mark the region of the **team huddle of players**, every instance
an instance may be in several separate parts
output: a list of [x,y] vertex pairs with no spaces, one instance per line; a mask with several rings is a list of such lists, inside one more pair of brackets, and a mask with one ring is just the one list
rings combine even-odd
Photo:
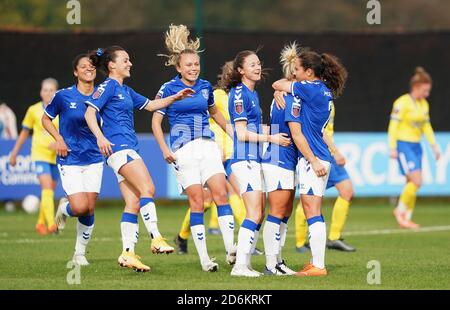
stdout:
[[[155,187],[146,165],[140,156],[133,120],[133,110],[153,110],[152,130],[165,159],[172,167],[181,193],[188,197],[189,209],[176,240],[179,252],[186,251],[186,241],[191,232],[203,271],[216,272],[219,266],[208,254],[204,221],[204,209],[213,204],[212,210],[216,210],[215,222],[223,238],[227,263],[233,266],[231,276],[258,277],[264,275],[322,276],[327,274],[325,263],[325,247],[349,251],[356,250],[340,239],[353,194],[352,184],[344,167],[345,159],[333,143],[334,100],[342,94],[348,74],[337,58],[329,54],[320,54],[292,43],[283,48],[280,58],[284,77],[273,83],[274,97],[270,110],[270,125],[263,125],[261,108],[256,87],[264,72],[256,51],[239,51],[234,60],[224,64],[217,86],[213,87],[210,82],[200,79],[199,39],[191,40],[187,27],[171,25],[164,38],[168,52],[166,66],[173,66],[177,72],[175,78],[162,85],[154,100],[150,100],[124,84],[132,66],[129,54],[122,47],[113,46],[77,56],[72,64],[77,83],[32,106],[27,113],[21,134],[11,155],[12,165],[29,131],[33,129],[32,154],[42,188],[42,205],[36,229],[42,234],[63,229],[68,217],[77,217],[77,236],[73,261],[80,265],[87,265],[86,248],[94,229],[94,209],[101,185],[104,161],[116,174],[125,205],[121,221],[123,251],[117,260],[120,266],[144,272],[150,270],[133,251],[138,240],[138,214],[152,239],[151,250],[155,253],[170,253],[175,250],[159,232],[154,196]],[[429,122],[426,99],[428,93],[416,91],[402,101],[414,103],[395,103],[389,132],[392,155],[407,163],[415,159],[416,166],[407,165],[402,169],[409,179],[394,215],[403,227],[418,227],[410,220],[420,175],[418,142],[422,133],[420,127],[413,139],[398,134],[407,129],[407,122],[421,123],[438,158],[439,154]],[[311,250],[311,260],[297,273],[287,266],[282,256],[297,185],[301,199],[296,211],[297,251]],[[340,194],[335,204],[328,238],[321,210],[322,198],[326,189],[335,186]],[[251,261],[264,219],[263,238],[266,266],[262,273],[252,268]],[[54,218],[53,196],[58,170],[67,199],[61,200]],[[44,80],[42,96],[57,89],[56,80]],[[421,72],[411,90],[432,83],[423,79],[427,73]],[[162,128],[164,116],[169,119],[170,137],[167,144]],[[94,86],[97,68],[107,77],[99,86]],[[236,244],[234,239],[235,217],[240,226]],[[263,214],[267,200],[269,213]],[[412,109],[424,109],[422,114]]]

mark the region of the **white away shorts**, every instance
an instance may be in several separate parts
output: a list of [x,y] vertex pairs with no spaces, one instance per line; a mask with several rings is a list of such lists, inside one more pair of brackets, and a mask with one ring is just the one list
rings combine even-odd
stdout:
[[96,193],[100,193],[103,171],[103,162],[82,166],[70,165],[62,165],[58,164],[58,168],[59,170],[62,183],[62,187],[68,196],[78,193],[91,192]]

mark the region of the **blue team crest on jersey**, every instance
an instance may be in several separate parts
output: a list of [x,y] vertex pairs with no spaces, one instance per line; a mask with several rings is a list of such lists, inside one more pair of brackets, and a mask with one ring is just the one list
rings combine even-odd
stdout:
[[294,96],[294,101],[292,105],[291,112],[292,116],[296,118],[298,118],[300,115],[301,106],[301,102],[299,98],[295,97]]
[[201,93],[202,93],[203,98],[206,100],[208,100],[209,96],[209,90],[207,89],[202,89]]

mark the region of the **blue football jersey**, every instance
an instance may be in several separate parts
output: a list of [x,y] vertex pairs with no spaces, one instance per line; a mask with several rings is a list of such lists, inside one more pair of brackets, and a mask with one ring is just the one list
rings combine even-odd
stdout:
[[113,144],[112,148],[114,153],[124,149],[132,149],[138,151],[138,142],[134,127],[133,109],[143,110],[150,101],[150,100],[134,91],[133,89],[125,85],[121,85],[114,79],[109,78],[102,82],[92,96],[85,103],[95,108],[99,112],[103,122],[102,130],[106,138]]
[[[302,81],[292,83],[291,93],[301,100],[301,107],[299,112],[294,102],[287,103],[286,110],[286,121],[291,122],[296,122],[301,123],[302,128],[302,132],[315,156],[323,160],[331,162],[332,158],[328,147],[323,139],[323,132],[329,121],[333,103],[332,93],[322,81]],[[299,157],[304,157],[300,152]]]
[[85,96],[79,92],[75,84],[71,87],[63,89],[57,92],[48,106],[46,107],[45,112],[49,118],[53,119],[59,115],[59,130],[68,148],[68,155],[64,157],[57,156],[57,163],[63,165],[77,165],[82,166],[102,162],[103,157],[99,150],[95,137],[88,127],[84,116],[87,108],[85,102],[91,96]]
[[174,79],[164,84],[158,92],[157,97],[164,98],[173,95],[186,88],[192,88],[195,92],[192,97],[187,97],[181,100],[177,101],[165,108],[157,111],[159,113],[168,117],[170,129],[170,146],[173,152],[174,152],[189,142],[201,137],[213,139],[214,135],[209,126],[209,114],[208,109],[214,106],[213,90],[211,85],[207,80],[198,79],[194,86],[190,87],[183,83],[178,75]]
[[234,128],[234,150],[232,159],[232,163],[245,160],[253,160],[261,162],[261,155],[259,143],[241,142],[238,140],[234,125],[238,121],[247,121],[247,130],[257,133],[261,133],[262,117],[262,113],[259,101],[258,92],[249,90],[245,84],[241,83],[230,90],[229,97],[229,102],[228,106],[231,123]]
[[[299,153],[294,143],[286,147],[271,143],[270,143],[263,157],[262,162],[272,164],[290,170],[295,170],[298,161]],[[280,133],[286,133],[290,139],[291,138],[291,134],[286,117],[286,115],[292,112],[287,109],[278,109],[274,99],[272,102],[270,113],[270,134],[272,135]],[[301,100],[288,93],[284,98],[287,106],[288,106],[295,111],[292,111],[295,115],[300,113]]]

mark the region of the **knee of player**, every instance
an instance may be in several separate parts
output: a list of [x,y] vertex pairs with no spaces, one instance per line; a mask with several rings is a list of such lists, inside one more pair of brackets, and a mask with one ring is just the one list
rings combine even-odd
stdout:
[[197,195],[193,194],[194,195],[190,195],[189,199],[189,203],[191,210],[195,212],[199,212],[204,210],[203,198],[201,195]]
[[348,188],[348,189],[343,190],[339,193],[340,197],[349,202],[351,202],[351,201],[353,197],[354,193],[352,188]]
[[216,203],[217,204],[221,205],[222,204],[226,204],[228,201],[228,197],[226,189],[222,189],[217,192],[212,193],[213,197],[213,198]]
[[150,185],[149,185],[140,189],[140,192],[141,196],[150,197],[154,197],[155,193],[155,187]]

